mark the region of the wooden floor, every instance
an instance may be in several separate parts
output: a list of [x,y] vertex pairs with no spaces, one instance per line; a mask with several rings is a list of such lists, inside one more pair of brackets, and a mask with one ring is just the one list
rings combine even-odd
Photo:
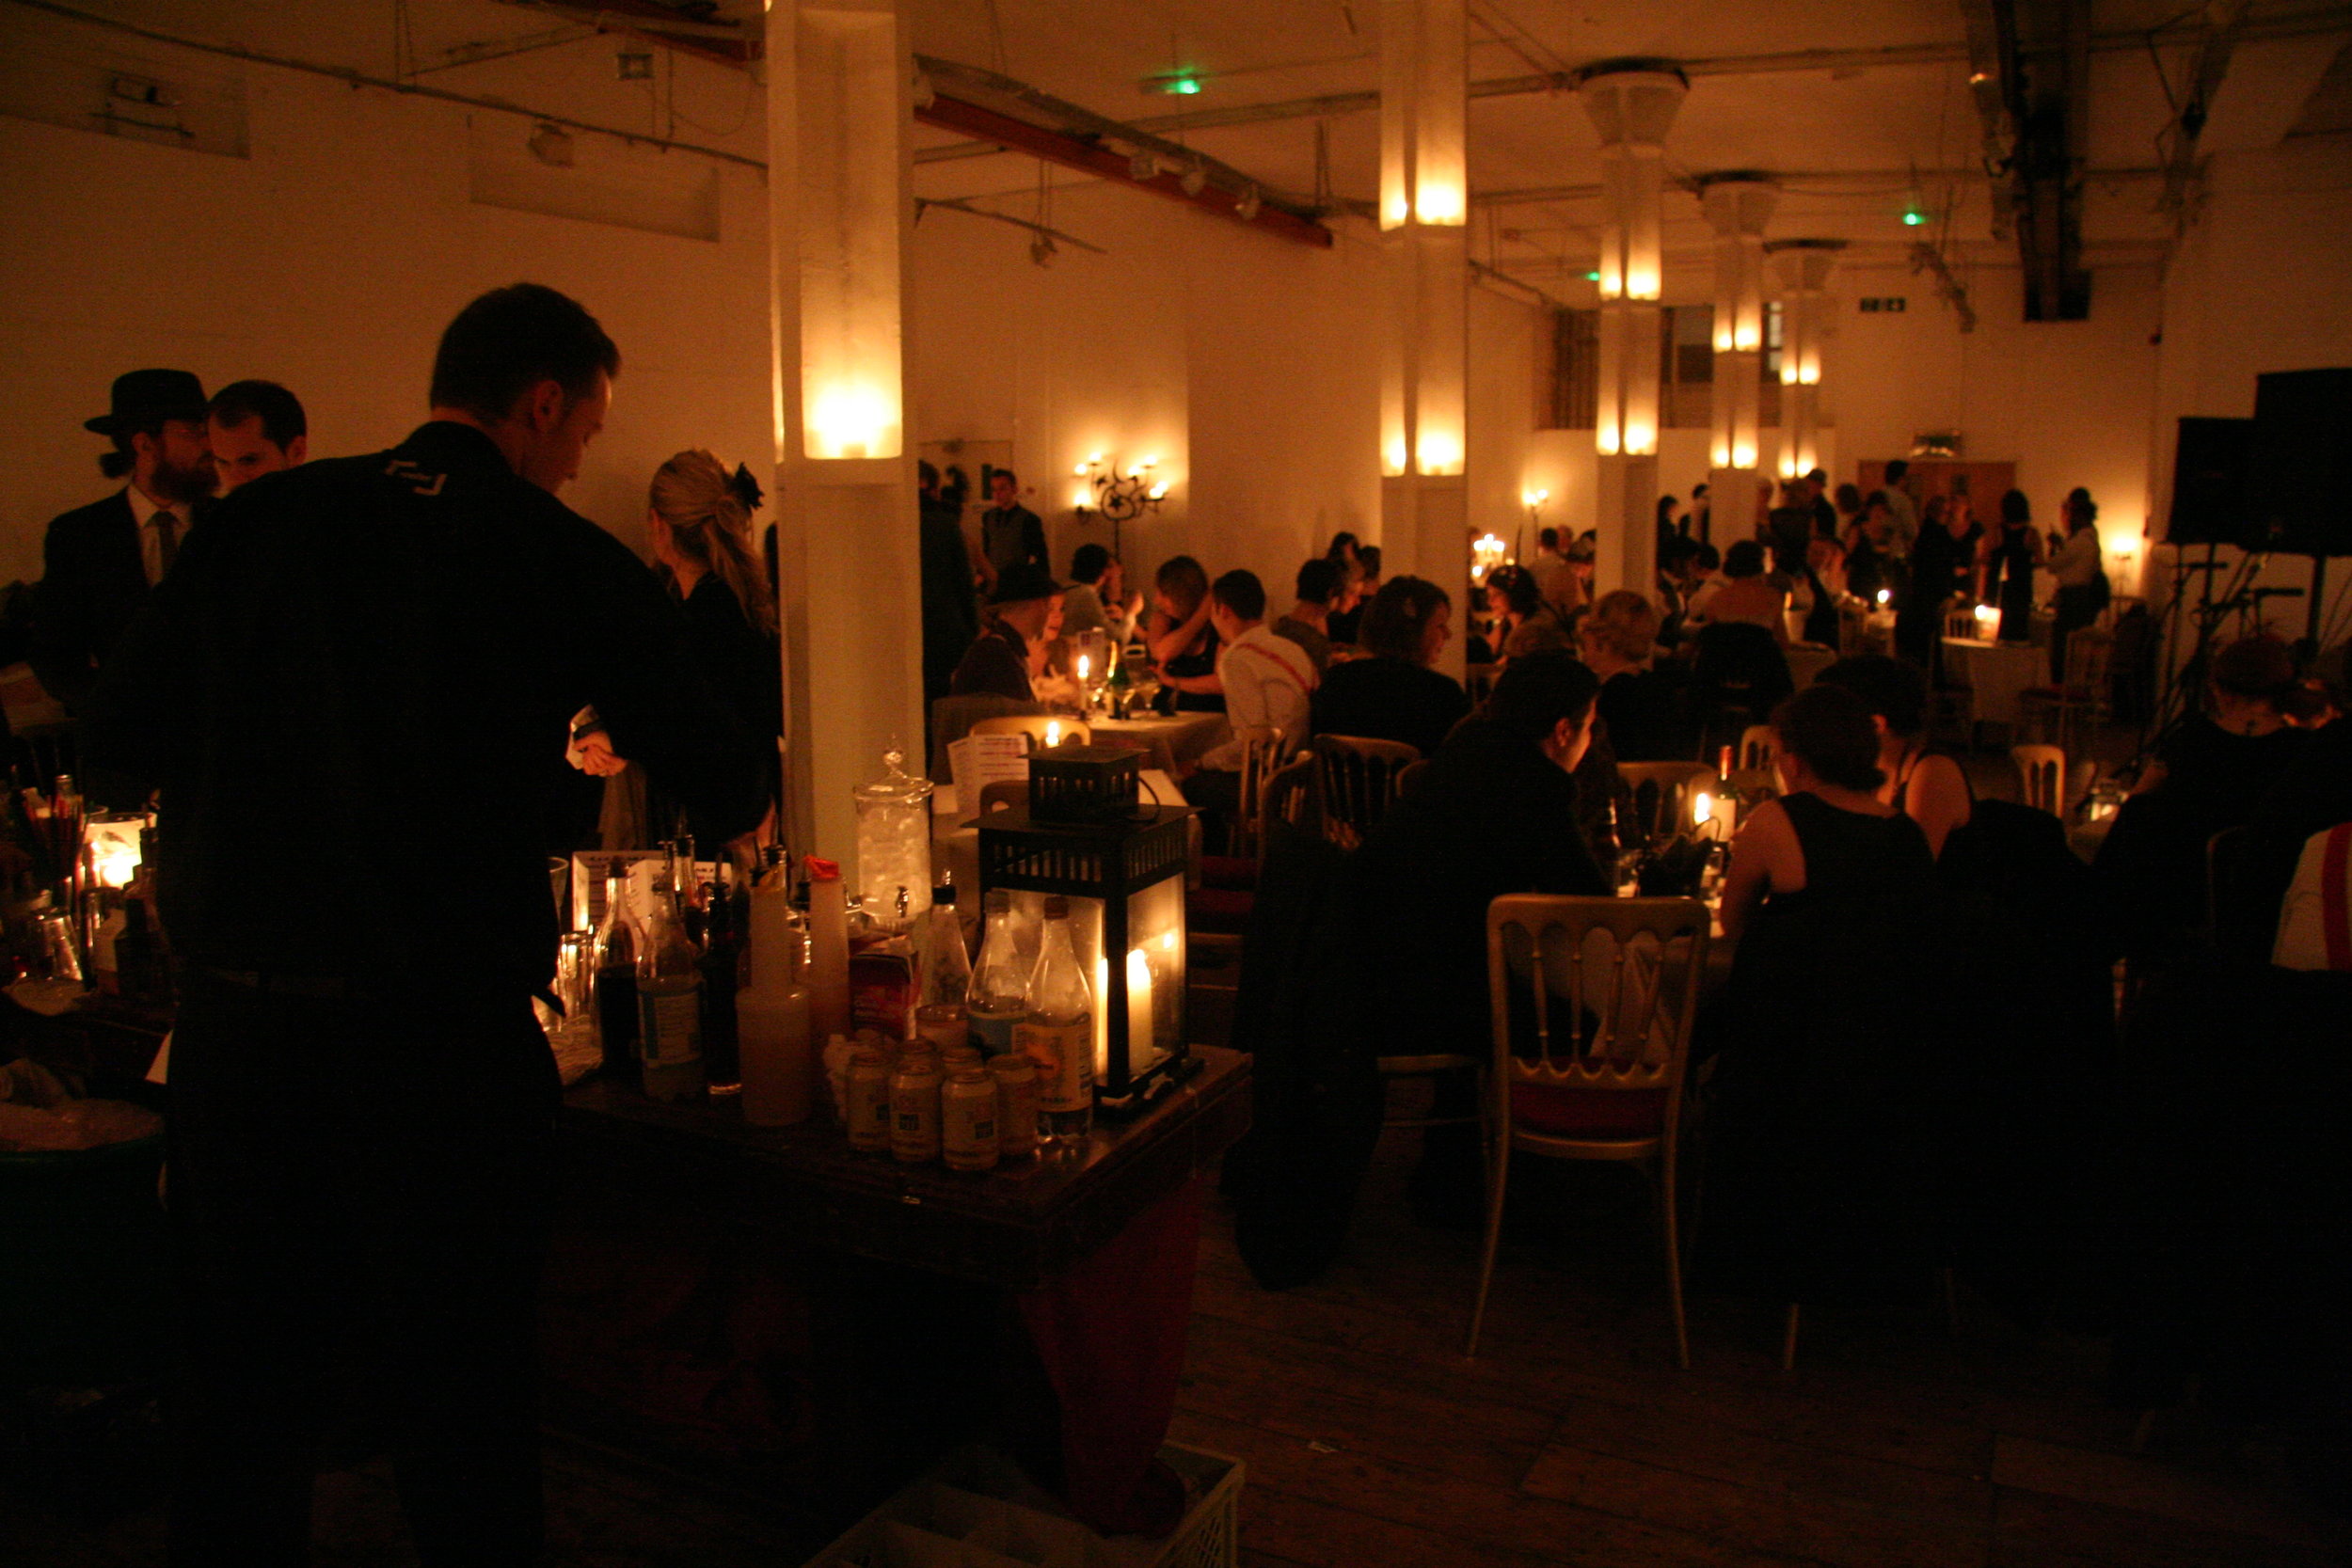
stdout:
[[1481,1356],[1462,1357],[1477,1239],[1416,1227],[1400,1193],[1410,1134],[1390,1133],[1349,1260],[1316,1287],[1272,1296],[1253,1286],[1221,1233],[1207,1243],[1176,1438],[1245,1458],[1244,1560],[1261,1565],[1535,1566],[1803,1563],[1935,1568],[2240,1568],[2352,1562],[2352,1529],[2295,1498],[2268,1434],[2175,1414],[2157,1423],[2143,1458],[2127,1452],[2135,1418],[2099,1402],[2099,1345],[2007,1329],[1987,1310],[1964,1311],[1955,1338],[1924,1282],[1917,1310],[1808,1314],[1794,1373],[1779,1370],[1779,1319],[1729,1301],[1692,1302],[1692,1370],[1677,1370],[1655,1243],[1639,1179],[1624,1169],[1578,1168],[1528,1206],[1506,1237]]
[[[2179,1413],[2157,1424],[2145,1458],[2126,1452],[2134,1418],[2099,1402],[2096,1344],[2008,1330],[1986,1310],[1965,1311],[1956,1338],[1925,1295],[1916,1310],[1809,1314],[1794,1374],[1778,1370],[1778,1320],[1730,1302],[1692,1301],[1693,1370],[1676,1370],[1645,1196],[1629,1171],[1580,1169],[1529,1196],[1505,1243],[1483,1355],[1461,1357],[1476,1238],[1417,1227],[1401,1198],[1412,1133],[1389,1134],[1349,1258],[1317,1287],[1275,1295],[1252,1285],[1213,1211],[1175,1438],[1245,1459],[1243,1561],[1264,1568],[1506,1568],[1824,1563],[1864,1568],[2260,1568],[2352,1561],[2352,1530],[2295,1499],[2270,1434]],[[565,1440],[549,1441],[550,1562],[580,1568],[790,1568],[814,1544],[755,1508]],[[103,1523],[74,1522],[23,1494],[0,1497],[0,1560],[12,1568],[145,1568],[162,1561],[160,1515],[151,1507]],[[382,1465],[326,1476],[317,1516],[323,1568],[401,1568],[413,1563]]]

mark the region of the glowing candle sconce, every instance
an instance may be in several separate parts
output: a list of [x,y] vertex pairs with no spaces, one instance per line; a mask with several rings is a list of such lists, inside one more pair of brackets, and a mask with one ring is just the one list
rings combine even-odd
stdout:
[[800,326],[803,449],[812,460],[898,458],[903,444],[898,94],[877,86],[897,83],[900,71],[897,16],[892,10],[803,9],[795,20],[798,82]]
[[1827,320],[1827,283],[1837,254],[1845,242],[1814,238],[1770,242],[1763,248],[1772,257],[1784,291],[1784,338],[1780,378],[1784,387],[1795,389],[1783,397],[1784,477],[1796,477],[1819,466],[1820,389],[1823,367],[1822,346]]
[[1661,317],[1657,305],[1662,287],[1662,143],[1687,89],[1687,78],[1668,62],[1645,59],[1602,61],[1580,74],[1579,95],[1600,135],[1604,214],[1597,270],[1600,300],[1596,450],[1604,456],[1650,456],[1656,453],[1660,413],[1658,335]]
[[[1753,471],[1760,450],[1761,361],[1760,347],[1764,304],[1764,232],[1777,201],[1777,186],[1762,176],[1741,171],[1702,177],[1701,206],[1716,234],[1711,412],[1713,467]],[[1740,536],[1760,518],[1755,515],[1754,483],[1711,480],[1717,526],[1726,536]]]
[[1467,161],[1466,152],[1468,15],[1466,0],[1385,0],[1381,12],[1382,121],[1381,228],[1391,230],[1411,222],[1426,226],[1459,227],[1466,222]]

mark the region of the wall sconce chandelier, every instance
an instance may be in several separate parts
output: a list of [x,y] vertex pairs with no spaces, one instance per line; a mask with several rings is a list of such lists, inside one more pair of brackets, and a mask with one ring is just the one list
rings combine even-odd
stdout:
[[1106,462],[1103,453],[1095,451],[1073,469],[1074,477],[1087,481],[1091,490],[1082,492],[1073,510],[1082,515],[1091,510],[1116,525],[1135,519],[1149,511],[1156,511],[1168,494],[1168,483],[1155,477],[1157,456],[1144,458],[1132,473],[1121,473],[1116,458]]

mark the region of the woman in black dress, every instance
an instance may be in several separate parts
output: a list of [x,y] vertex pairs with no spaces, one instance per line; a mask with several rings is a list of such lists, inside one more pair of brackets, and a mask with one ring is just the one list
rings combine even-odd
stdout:
[[2029,501],[2022,490],[2010,489],[2001,499],[2001,527],[1986,538],[1984,546],[1985,593],[2000,610],[1998,641],[2022,642],[2030,641],[2034,570],[2043,562],[2043,545],[2040,534],[2032,527]]
[[1703,1261],[1721,1286],[1783,1304],[1863,1294],[1888,1270],[1931,1262],[1941,1238],[1935,1034],[1942,995],[1935,862],[1916,823],[1878,798],[1880,740],[1866,705],[1849,690],[1817,684],[1780,705],[1773,719],[1787,795],[1755,808],[1735,840],[1721,909],[1725,936],[1739,943],[1721,1014]]
[[1468,714],[1471,705],[1460,683],[1431,668],[1451,634],[1451,600],[1443,590],[1423,579],[1406,576],[1386,582],[1365,610],[1360,641],[1369,656],[1333,665],[1311,699],[1313,733],[1387,739],[1413,745],[1425,756],[1434,754],[1454,724]]
[[1217,670],[1219,637],[1210,617],[1209,579],[1203,566],[1193,557],[1182,554],[1162,564],[1155,576],[1152,608],[1145,639],[1164,690],[1172,695],[1172,712],[1226,712],[1223,683]]
[[[685,618],[688,655],[710,689],[751,734],[768,737],[768,790],[772,799],[777,785],[774,737],[781,733],[782,674],[773,600],[769,596],[764,567],[750,542],[751,516],[763,499],[758,485],[744,467],[730,473],[707,450],[681,452],[663,465],[652,480],[649,531],[658,570]],[[690,816],[686,827],[707,850],[719,842]],[[665,828],[676,813],[657,801],[653,820]]]

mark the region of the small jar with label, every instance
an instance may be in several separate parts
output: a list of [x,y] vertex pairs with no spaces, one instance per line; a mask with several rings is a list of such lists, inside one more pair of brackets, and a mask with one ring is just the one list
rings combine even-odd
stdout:
[[984,1068],[985,1060],[979,1049],[966,1041],[942,1050],[940,1053],[943,1070],[950,1078],[966,1067]]
[[890,1085],[891,1132],[890,1146],[893,1158],[904,1164],[925,1164],[941,1158],[941,1094],[943,1076],[936,1053],[911,1048],[901,1053]]
[[988,1068],[997,1097],[998,1148],[1002,1159],[1010,1161],[1035,1157],[1039,1145],[1038,1074],[1034,1064],[1025,1055],[1010,1053],[989,1059]]
[[861,1047],[852,1054],[847,1076],[844,1102],[845,1121],[850,1146],[861,1152],[886,1153],[892,1147],[892,1089],[893,1065],[887,1053],[870,1047]]
[[977,1172],[994,1167],[999,1158],[999,1132],[997,1118],[997,1095],[994,1080],[976,1062],[961,1068],[948,1077],[941,1092],[941,1138],[945,1162],[950,1169]]

